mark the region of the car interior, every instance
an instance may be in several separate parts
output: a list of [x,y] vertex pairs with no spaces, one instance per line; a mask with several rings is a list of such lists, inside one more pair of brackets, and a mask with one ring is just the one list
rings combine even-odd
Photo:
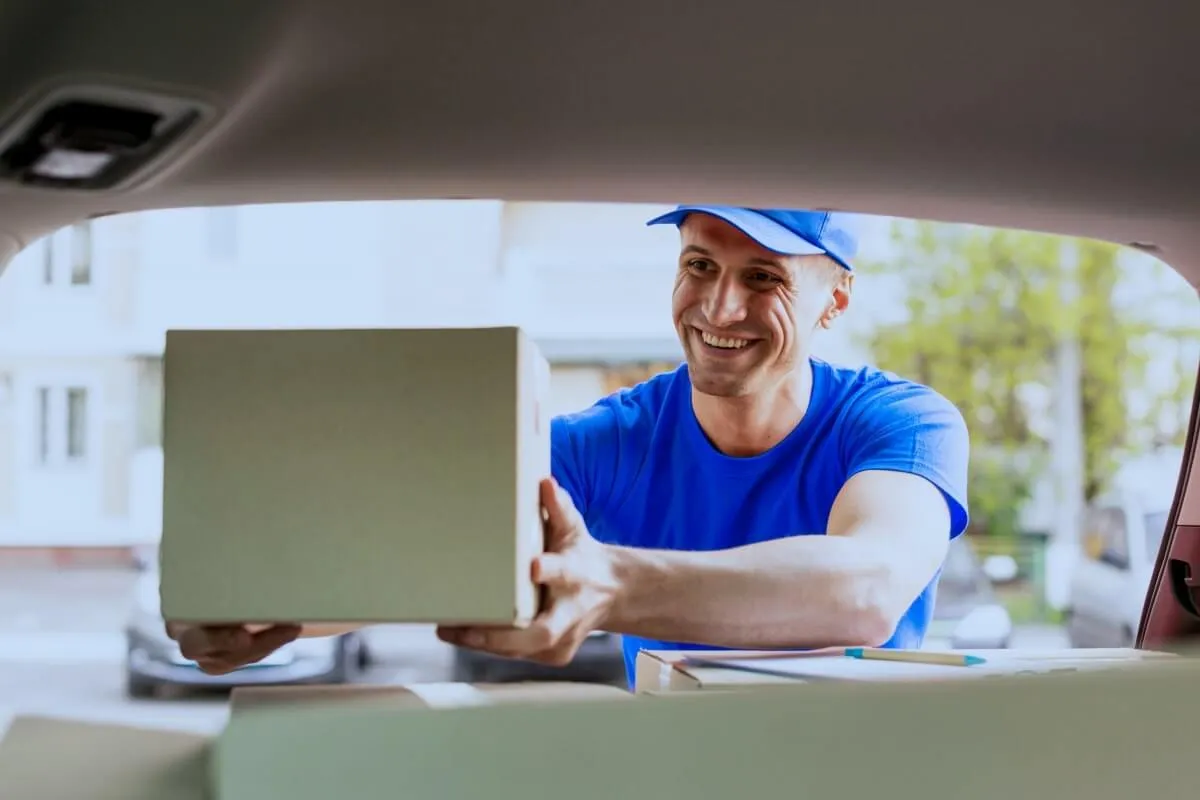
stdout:
[[[381,0],[210,0],[193,3],[6,0],[0,7],[0,263],[6,263],[37,239],[78,221],[147,210],[270,203],[471,198],[561,202],[700,203],[830,209],[1086,237],[1125,246],[1159,258],[1200,290],[1200,106],[1194,99],[1200,86],[1200,6],[1156,0],[1143,4],[1049,0],[980,4],[933,0],[912,4],[659,2],[392,3]],[[1200,630],[1200,389],[1196,391],[1178,478],[1133,646],[1149,650],[1184,650]]]

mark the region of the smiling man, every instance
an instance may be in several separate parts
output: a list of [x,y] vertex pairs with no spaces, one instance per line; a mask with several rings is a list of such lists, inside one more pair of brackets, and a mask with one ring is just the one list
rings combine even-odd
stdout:
[[712,647],[780,649],[843,645],[919,647],[931,617],[936,581],[949,541],[965,529],[968,435],[958,409],[930,389],[873,369],[840,368],[810,356],[814,336],[831,327],[850,304],[857,239],[850,216],[824,212],[683,206],[649,223],[678,225],[682,241],[671,307],[687,363],[554,422],[552,479],[542,488],[550,519],[550,551],[535,564],[535,578],[547,586],[553,603],[529,631],[443,630],[442,638],[457,644],[562,664],[569,660],[587,632],[597,628],[623,634],[630,682],[637,650]]
[[[857,239],[849,216],[827,212],[683,205],[649,223],[678,225],[682,241],[671,307],[687,363],[553,422],[553,476],[542,483],[542,499],[548,515],[547,551],[534,562],[533,578],[548,589],[549,605],[531,627],[522,630],[442,628],[438,635],[453,644],[555,664],[568,663],[590,631],[600,629],[622,634],[631,685],[638,649],[717,648],[782,649],[845,645],[919,647],[932,615],[936,579],[950,540],[965,529],[968,436],[960,413],[935,391],[874,369],[838,367],[811,356],[813,338],[833,325],[850,304]],[[283,626],[254,634],[245,629],[179,630],[181,650],[217,672],[254,660],[301,631]]]

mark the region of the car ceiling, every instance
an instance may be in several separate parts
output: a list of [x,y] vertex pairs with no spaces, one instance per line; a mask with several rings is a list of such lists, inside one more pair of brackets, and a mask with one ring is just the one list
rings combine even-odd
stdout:
[[153,208],[281,201],[445,197],[652,202],[699,201],[827,206],[877,213],[1067,232],[1117,241],[1153,243],[1195,285],[1200,284],[1200,102],[1200,6],[1171,0],[1142,3],[1021,0],[984,4],[929,0],[899,4],[860,1],[779,3],[645,0],[397,3],[386,0],[207,0],[203,3],[165,3],[152,0],[6,0],[0,6],[0,120],[11,120],[45,89],[75,83],[145,88],[204,102],[214,111],[210,123],[156,171],[115,192],[72,193],[0,184],[0,228],[11,251],[64,224],[92,214]]
[[[127,185],[103,192],[57,191],[0,182],[0,263],[46,232],[91,215],[158,208],[271,202],[472,197],[559,201],[716,202],[844,208],[863,212],[1067,233],[1147,246],[1198,287],[1200,278],[1200,4],[1171,0],[1009,0],[984,4],[945,0],[815,2],[615,0],[603,3],[346,0],[209,0],[189,4],[151,0],[5,0],[0,5],[0,133],[49,90],[75,85],[150,90],[203,103],[211,113],[181,148]],[[1177,524],[1200,525],[1199,491],[1190,493]]]

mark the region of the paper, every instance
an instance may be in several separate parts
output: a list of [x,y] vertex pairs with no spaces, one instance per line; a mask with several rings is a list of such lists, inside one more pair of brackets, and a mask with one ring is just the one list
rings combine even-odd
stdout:
[[696,664],[807,680],[886,681],[978,677],[978,668],[854,658],[844,656],[800,657],[793,658],[753,659],[706,659],[689,661]]

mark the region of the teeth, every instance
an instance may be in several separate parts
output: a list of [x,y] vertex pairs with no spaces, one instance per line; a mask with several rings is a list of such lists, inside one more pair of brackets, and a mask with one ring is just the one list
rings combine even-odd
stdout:
[[717,337],[705,332],[701,332],[702,339],[706,344],[720,348],[727,349],[740,349],[750,344],[749,340],[732,338]]

